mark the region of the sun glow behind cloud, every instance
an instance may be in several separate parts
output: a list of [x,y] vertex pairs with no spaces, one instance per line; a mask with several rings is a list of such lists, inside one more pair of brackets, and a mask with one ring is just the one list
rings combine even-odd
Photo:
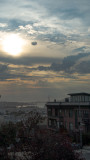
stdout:
[[0,66],[0,92],[3,96],[2,95],[2,99],[5,95],[5,99],[1,100],[21,101],[33,99],[35,100],[44,99],[48,97],[48,95],[52,96],[57,99],[57,95],[61,97],[63,93],[75,92],[82,91],[89,92],[90,88],[90,23],[89,19],[90,11],[90,0],[84,0],[80,1],[68,0],[58,1],[60,0],[44,1],[38,0],[31,1],[33,0],[25,1],[27,0],[22,0],[22,5],[20,1],[14,0],[15,1],[7,0],[5,1],[1,0],[0,3]]
[[12,34],[5,36],[5,37],[3,41],[3,50],[7,53],[13,56],[17,56],[20,55],[20,54],[22,51],[24,43],[24,40],[16,34]]

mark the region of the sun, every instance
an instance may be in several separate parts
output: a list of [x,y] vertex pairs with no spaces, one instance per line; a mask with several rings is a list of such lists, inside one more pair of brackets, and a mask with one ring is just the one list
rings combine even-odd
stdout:
[[20,37],[16,34],[12,34],[8,35],[4,38],[3,43],[3,50],[7,53],[13,56],[18,56],[22,51],[23,45],[23,41],[21,37]]

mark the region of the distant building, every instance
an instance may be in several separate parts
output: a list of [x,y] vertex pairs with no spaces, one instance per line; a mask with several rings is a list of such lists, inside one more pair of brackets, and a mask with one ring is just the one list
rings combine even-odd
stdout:
[[90,94],[86,93],[72,93],[67,95],[71,96],[69,98],[65,98],[65,101],[63,102],[57,102],[55,99],[54,102],[49,102],[46,104],[47,108],[47,116],[48,118],[47,123],[49,129],[58,130],[62,128],[64,128],[68,130],[70,132],[76,132],[80,130],[82,130],[82,132],[86,133],[90,132]]

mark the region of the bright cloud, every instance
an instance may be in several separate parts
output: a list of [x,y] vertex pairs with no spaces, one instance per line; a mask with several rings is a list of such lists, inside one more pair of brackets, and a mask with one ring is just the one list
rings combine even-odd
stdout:
[[[13,99],[14,101],[15,96],[17,101],[20,94],[21,96],[20,100],[30,94],[33,100],[35,95],[37,99],[42,97],[42,99],[48,97],[47,93],[52,95],[53,97],[61,92],[63,96],[66,92],[81,91],[86,91],[90,90],[90,81],[89,83],[90,75],[90,14],[90,0],[77,0],[79,1],[71,0],[48,0],[44,1],[40,0],[12,0],[0,0],[0,84],[1,92],[6,96],[8,95],[7,100]],[[6,54],[5,46],[3,47],[4,38],[9,34],[19,35],[24,41],[24,47],[20,51],[20,56],[16,57],[12,57],[10,54]],[[9,38],[5,43],[6,46],[10,47],[9,52],[12,47],[13,53],[17,47],[18,49],[18,45],[14,46]],[[20,44],[18,40],[16,40],[17,42],[14,41],[15,44]],[[24,99],[29,101],[29,97]],[[83,83],[83,88],[81,87]]]

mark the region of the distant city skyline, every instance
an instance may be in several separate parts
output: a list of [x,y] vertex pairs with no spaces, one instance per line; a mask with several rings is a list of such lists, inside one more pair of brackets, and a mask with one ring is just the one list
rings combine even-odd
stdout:
[[56,99],[62,99],[67,96],[68,93],[77,92],[85,92],[90,93],[90,30],[90,0],[77,0],[79,1],[71,0],[49,0],[44,1],[40,0],[12,0],[0,0],[0,93],[2,96],[0,100],[3,101],[17,101],[21,102],[40,101],[47,101],[49,96],[51,100]]

